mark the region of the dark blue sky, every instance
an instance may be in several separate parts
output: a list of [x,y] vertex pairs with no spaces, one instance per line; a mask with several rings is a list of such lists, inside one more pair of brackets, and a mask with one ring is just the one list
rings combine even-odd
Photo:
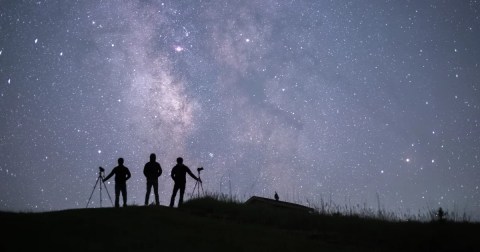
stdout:
[[[204,188],[213,193],[231,193],[242,200],[252,195],[272,197],[276,190],[283,200],[314,204],[331,198],[338,204],[379,206],[398,213],[415,213],[440,206],[478,219],[480,210],[480,12],[480,1],[253,1],[197,1],[182,4],[177,1],[0,1],[0,210],[38,211],[84,207],[93,187],[99,165],[111,171],[119,157],[123,157],[133,176],[128,185],[130,204],[142,204],[146,183],[141,170],[153,151],[165,171],[160,180],[161,204],[166,204],[171,192],[172,182],[168,175],[178,155],[193,169],[203,166]],[[187,183],[187,194],[193,185],[191,181]]]

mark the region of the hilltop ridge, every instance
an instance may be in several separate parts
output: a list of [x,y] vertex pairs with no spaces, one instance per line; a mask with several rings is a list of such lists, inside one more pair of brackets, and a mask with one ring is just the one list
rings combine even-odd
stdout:
[[21,251],[33,248],[37,250],[100,251],[120,250],[125,251],[155,251],[164,250],[187,251],[216,251],[220,250],[229,251],[297,251],[308,249],[331,251],[369,251],[373,250],[402,251],[473,251],[477,249],[476,240],[480,231],[480,223],[443,223],[399,222],[338,215],[322,215],[260,205],[252,205],[206,197],[187,201],[182,208],[132,206],[125,208],[75,209],[41,213],[14,213],[0,212],[0,221],[5,231],[0,247],[1,251]]

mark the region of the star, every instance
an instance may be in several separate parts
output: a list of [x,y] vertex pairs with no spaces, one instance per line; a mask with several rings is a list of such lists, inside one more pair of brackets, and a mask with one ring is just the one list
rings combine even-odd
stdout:
[[[473,219],[480,220],[479,167],[479,106],[478,63],[480,48],[476,26],[470,21],[479,19],[468,1],[440,1],[412,2],[407,5],[383,1],[370,5],[355,0],[346,5],[340,1],[280,1],[266,5],[258,1],[230,1],[226,4],[200,0],[186,5],[178,1],[134,1],[128,2],[88,1],[14,1],[1,11],[0,26],[4,32],[0,38],[0,172],[0,183],[8,190],[0,195],[0,211],[40,211],[74,208],[83,205],[98,175],[98,166],[111,171],[121,156],[132,170],[132,179],[128,181],[128,202],[143,202],[145,194],[145,180],[141,170],[153,152],[164,170],[159,187],[162,203],[169,200],[172,180],[167,175],[180,155],[189,168],[205,167],[204,189],[219,194],[234,194],[240,201],[275,192],[282,196],[282,201],[300,201],[318,203],[327,191],[340,206],[347,197],[351,203],[376,207],[379,197],[387,210],[409,209],[413,212],[424,211],[425,200],[439,202],[444,210],[459,205]],[[187,179],[187,190],[193,183]],[[20,181],[30,181],[27,187]]]

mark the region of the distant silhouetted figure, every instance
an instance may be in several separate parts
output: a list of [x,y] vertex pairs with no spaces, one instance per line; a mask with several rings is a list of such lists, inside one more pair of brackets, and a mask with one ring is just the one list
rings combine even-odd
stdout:
[[128,168],[123,165],[124,161],[123,158],[119,158],[118,161],[118,166],[114,168],[113,169],[109,175],[103,179],[104,182],[114,175],[115,175],[115,207],[118,208],[119,206],[119,196],[120,192],[122,193],[123,201],[123,206],[126,207],[127,205],[127,191],[126,182],[131,176],[131,174]]
[[274,197],[276,201],[279,201],[279,197],[276,191],[275,190],[275,194]]
[[178,208],[179,207],[183,204],[183,199],[186,183],[186,175],[187,173],[193,178],[201,183],[201,180],[194,175],[188,167],[183,164],[183,158],[179,157],[178,159],[177,157],[177,163],[178,164],[173,167],[171,172],[171,176],[174,181],[174,186],[172,194],[170,203],[170,207],[173,207],[174,205],[175,198],[178,190],[180,190],[180,196],[178,204]]
[[149,198],[152,186],[153,186],[155,198],[155,203],[158,207],[159,203],[158,186],[158,177],[162,174],[162,170],[160,165],[156,160],[156,156],[153,152],[150,156],[150,162],[149,162],[145,164],[143,172],[146,178],[147,182],[147,187],[145,199],[145,205],[148,205]]

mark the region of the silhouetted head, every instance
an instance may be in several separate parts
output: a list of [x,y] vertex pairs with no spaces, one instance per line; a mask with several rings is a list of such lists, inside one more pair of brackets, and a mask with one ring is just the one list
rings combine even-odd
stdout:
[[179,164],[183,164],[183,158],[182,157],[178,157],[177,160],[178,165]]
[[150,153],[150,160],[151,162],[155,162],[156,160],[156,156],[153,152],[151,155]]
[[124,161],[124,159],[123,158],[119,158],[118,160],[118,164],[121,165],[123,165]]

